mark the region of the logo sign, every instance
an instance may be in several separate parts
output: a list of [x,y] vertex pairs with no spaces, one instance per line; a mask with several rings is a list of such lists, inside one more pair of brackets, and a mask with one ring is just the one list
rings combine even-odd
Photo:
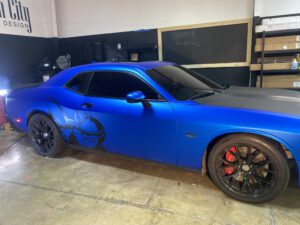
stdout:
[[21,0],[9,0],[3,1],[5,0],[0,0],[0,22],[6,27],[13,27],[17,29],[25,29],[28,33],[32,33],[32,27],[29,8],[23,4]]

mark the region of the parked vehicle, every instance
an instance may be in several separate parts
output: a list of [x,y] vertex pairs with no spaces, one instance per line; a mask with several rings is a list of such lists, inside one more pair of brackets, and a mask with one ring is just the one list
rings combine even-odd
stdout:
[[75,147],[104,150],[110,152],[199,170],[206,169],[214,183],[225,193],[238,200],[254,203],[268,201],[276,197],[286,189],[290,178],[288,159],[292,158],[299,166],[300,158],[300,93],[285,90],[232,87],[223,88],[217,84],[193,72],[175,64],[166,62],[145,62],[143,63],[98,63],[71,68],[61,72],[43,84],[14,90],[6,97],[6,110],[9,118],[16,126],[28,134],[37,153],[43,156],[54,157],[63,150],[65,144]]

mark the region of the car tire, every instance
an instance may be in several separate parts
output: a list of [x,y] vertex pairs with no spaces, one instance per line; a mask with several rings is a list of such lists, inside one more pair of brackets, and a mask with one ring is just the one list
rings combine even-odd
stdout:
[[35,151],[38,154],[45,157],[54,157],[58,155],[64,148],[64,142],[61,137],[60,133],[57,127],[53,121],[48,117],[42,114],[35,114],[29,119],[28,126],[28,134],[29,136]]
[[250,203],[261,203],[269,201],[279,196],[286,188],[289,182],[290,175],[290,171],[285,153],[282,150],[280,145],[267,138],[249,134],[243,134],[239,135],[230,135],[222,139],[215,144],[211,150],[208,159],[208,166],[209,174],[213,182],[225,193],[237,200]]

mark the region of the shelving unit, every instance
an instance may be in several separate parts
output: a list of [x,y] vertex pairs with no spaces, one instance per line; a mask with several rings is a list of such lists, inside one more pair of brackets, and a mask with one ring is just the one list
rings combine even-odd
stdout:
[[[261,43],[262,47],[261,51],[257,52],[253,51],[254,57],[252,57],[252,64],[258,64],[257,61],[258,58],[261,58],[260,63],[261,67],[260,70],[251,71],[251,75],[255,74],[255,75],[260,77],[260,81],[259,86],[263,88],[263,82],[264,76],[269,75],[296,74],[294,75],[300,74],[300,70],[284,69],[265,69],[265,65],[266,65],[265,61],[266,57],[270,57],[291,56],[295,56],[296,54],[300,54],[300,47],[296,49],[285,49],[279,50],[265,51],[266,43],[266,38],[277,37],[286,37],[294,35],[300,35],[300,29],[291,29],[289,30],[264,31],[261,33],[254,33],[255,39],[255,43],[257,38],[261,38]],[[275,17],[266,17],[264,18],[260,18],[253,22],[256,27],[257,25],[261,25],[263,19],[270,19]],[[299,42],[299,47],[300,45],[300,40]]]
[[264,73],[272,75],[275,74],[300,74],[300,70],[293,70],[289,69],[291,70],[263,70]]

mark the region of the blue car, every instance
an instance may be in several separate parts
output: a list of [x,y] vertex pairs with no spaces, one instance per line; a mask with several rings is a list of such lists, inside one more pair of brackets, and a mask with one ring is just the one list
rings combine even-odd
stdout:
[[75,148],[96,149],[198,170],[207,171],[213,182],[225,193],[236,199],[251,203],[266,202],[276,197],[286,189],[290,178],[290,161],[295,161],[299,169],[300,157],[300,96],[297,92],[285,90],[249,88],[243,87],[230,87],[224,88],[194,72],[172,63],[164,62],[146,62],[142,63],[98,63],[71,68],[58,74],[43,84],[14,90],[6,97],[6,112],[13,124],[23,131],[28,133],[35,151],[42,156],[53,157],[60,153],[66,145]]

